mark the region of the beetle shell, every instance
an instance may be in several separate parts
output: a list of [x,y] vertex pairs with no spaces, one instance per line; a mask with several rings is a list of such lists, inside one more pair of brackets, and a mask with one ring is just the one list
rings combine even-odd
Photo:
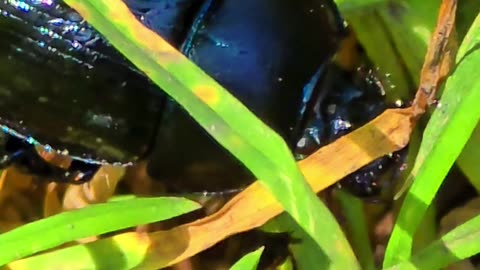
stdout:
[[[95,163],[102,161],[128,163],[147,154],[149,147],[154,146],[149,165],[149,171],[154,178],[179,180],[185,172],[202,175],[200,183],[207,177],[218,175],[241,174],[246,170],[224,150],[216,144],[182,108],[155,88],[152,84],[76,13],[61,3],[26,0],[0,2],[1,15],[1,71],[5,79],[0,82],[2,98],[0,123],[10,134],[23,136],[27,140],[60,150],[66,149],[73,158]],[[302,98],[302,88],[319,67],[329,60],[336,48],[343,26],[334,5],[328,0],[307,0],[299,3],[292,0],[270,1],[144,1],[126,0],[127,4],[146,25],[159,33],[233,93],[236,97],[285,138],[290,140],[291,130],[295,123]]]
[[[66,149],[72,157],[84,158],[91,162],[101,161],[127,163],[145,155],[151,143],[158,122],[161,117],[159,133],[184,135],[191,127],[173,131],[178,125],[172,125],[170,121],[177,123],[185,122],[186,126],[197,125],[191,119],[185,120],[186,114],[171,99],[165,111],[163,93],[156,91],[155,87],[75,12],[58,1],[26,1],[3,1],[0,6],[2,12],[1,21],[2,76],[10,79],[1,81],[2,96],[0,124],[43,144],[47,144],[58,150]],[[242,3],[227,1],[129,1],[125,1],[145,24],[155,30],[176,47],[188,48],[188,56],[228,88],[234,84],[233,92],[237,96],[264,119],[285,134],[292,121],[301,92],[291,90],[299,87],[316,66],[332,54],[336,40],[331,38],[326,39],[314,34],[312,27],[324,24],[321,33],[332,38],[330,24],[325,23],[330,10],[322,7],[324,1],[306,1],[304,5],[297,5],[295,1],[272,1],[259,4],[254,1]],[[297,61],[296,68],[306,65],[300,76],[290,76],[293,84],[283,83],[284,87],[272,86],[272,80],[287,76],[281,72],[290,71],[280,67],[293,59],[292,54],[305,46],[315,60]],[[167,137],[159,141],[157,150],[173,143]],[[310,25],[310,31],[293,34],[303,25]],[[292,21],[284,20],[284,16],[293,11]],[[316,38],[294,39],[311,34]],[[244,77],[251,77],[251,85],[245,83]],[[235,10],[240,8],[246,12],[241,14]],[[180,138],[181,144],[190,140]],[[175,152],[184,150],[173,146]],[[222,16],[233,20],[222,21]],[[264,30],[255,32],[261,25]],[[219,46],[218,41],[229,45]],[[306,19],[298,19],[305,14]],[[29,104],[28,110],[24,104]]]
[[38,143],[69,154],[74,158],[92,162],[128,163],[145,154],[154,135],[165,97],[139,71],[135,69],[75,12],[61,4],[40,1],[1,1],[0,6],[0,111],[0,123],[8,133],[25,136],[31,143]]
[[[0,2],[0,111],[0,125],[5,133],[20,139],[22,144],[39,144],[58,150],[64,150],[75,160],[91,164],[111,163],[128,165],[142,157],[148,160],[147,173],[178,191],[223,190],[248,182],[253,177],[248,170],[219,145],[176,103],[155,86],[76,13],[61,2],[26,0]],[[384,109],[383,99],[376,88],[365,84],[370,77],[340,70],[329,61],[344,34],[343,22],[331,0],[305,0],[300,2],[291,0],[197,1],[192,0],[166,1],[124,0],[130,8],[145,25],[158,33],[229,90],[251,110],[285,139],[299,159],[366,122]],[[363,177],[360,184],[370,186],[372,180]],[[44,174],[48,177],[51,170],[46,169]],[[74,167],[83,167],[78,161]],[[23,162],[29,164],[28,158]]]
[[[229,90],[254,113],[288,141],[290,145],[294,145],[293,131],[302,102],[303,88],[320,67],[328,62],[336,50],[343,33],[343,23],[331,1],[317,0],[294,1],[290,0],[267,0],[263,1],[249,0],[205,1],[204,2],[181,48],[183,53]],[[165,112],[160,124],[155,146],[149,159],[148,172],[152,177],[166,181],[172,186],[179,186],[182,191],[187,187],[193,190],[222,190],[252,177],[244,167],[210,137],[180,106],[173,105]]]

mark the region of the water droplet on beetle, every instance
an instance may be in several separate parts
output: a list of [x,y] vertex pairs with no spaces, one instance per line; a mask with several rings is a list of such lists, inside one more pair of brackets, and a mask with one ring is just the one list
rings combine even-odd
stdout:
[[47,144],[47,145],[44,146],[44,150],[48,153],[49,153],[53,150],[51,146]]
[[301,138],[297,143],[297,147],[298,147],[302,148],[306,146],[306,140],[305,138]]
[[26,140],[26,142],[30,144],[34,144],[35,143],[35,139],[34,141],[33,137],[27,137]]
[[337,119],[333,121],[334,129],[337,130],[346,130],[350,128],[352,126],[350,122],[346,120],[341,119]]
[[79,40],[81,42],[95,42],[96,40],[92,38],[93,33],[92,30],[86,28],[82,28],[76,33],[75,38]]
[[403,101],[401,99],[397,99],[396,101],[395,99],[395,106],[398,107],[402,107],[403,105]]
[[80,22],[84,19],[77,13],[75,12],[71,12],[67,14],[67,19],[73,22]]
[[54,18],[56,19],[52,19],[48,21],[49,24],[58,25],[56,26],[62,25],[66,22],[61,18]]
[[336,111],[336,104],[329,104],[327,107],[327,111],[328,113],[333,115]]

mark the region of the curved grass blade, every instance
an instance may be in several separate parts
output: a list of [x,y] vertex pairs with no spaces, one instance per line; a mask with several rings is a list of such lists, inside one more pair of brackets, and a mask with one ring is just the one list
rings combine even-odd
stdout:
[[257,269],[257,266],[264,249],[264,247],[262,247],[258,249],[252,252],[251,252],[244,256],[231,267],[230,270],[253,270]]
[[101,234],[142,224],[146,224],[171,218],[197,209],[200,207],[196,202],[181,198],[137,198],[92,205],[88,207],[61,213],[48,218],[27,224],[11,231],[0,235],[0,266],[11,261],[78,239]]
[[[174,264],[189,258],[213,246],[224,239],[232,235],[259,227],[283,211],[282,206],[263,185],[256,181],[232,199],[218,211],[204,218],[171,229],[167,231],[159,231],[147,234],[151,242],[139,241],[134,243],[139,250],[148,250],[141,259],[136,258],[131,260],[128,253],[122,254],[132,248],[132,233],[117,235],[91,243],[69,247],[62,249],[12,262],[8,265],[8,269],[40,269],[39,265],[43,265],[49,269],[63,269],[67,265],[70,270],[74,264],[76,269],[93,269],[98,268],[97,263],[94,258],[101,256],[106,258],[115,257],[127,258],[129,267],[137,269],[160,269]],[[299,166],[315,192],[323,190],[345,176],[366,165],[377,158],[402,149],[408,143],[409,135],[412,130],[412,111],[410,107],[405,109],[389,109],[367,124],[340,138],[335,142],[325,146],[303,160],[299,161]],[[112,245],[109,243],[115,243],[115,249],[104,250]],[[165,248],[166,241],[170,244],[170,248]],[[118,269],[118,267],[110,267],[109,269]],[[326,228],[325,233],[329,232]]]
[[[385,257],[384,266],[390,266],[400,261],[409,260],[412,248],[412,238],[426,211],[433,199],[444,178],[467,142],[480,118],[480,107],[477,102],[480,98],[480,80],[471,74],[476,74],[480,68],[480,24],[478,15],[474,24],[467,35],[466,41],[462,43],[457,58],[457,67],[448,79],[438,107],[433,114],[425,130],[422,145],[411,175],[416,178],[405,199],[390,239]],[[477,40],[473,44],[471,40]]]
[[[288,147],[281,137],[268,127],[225,89],[155,33],[143,26],[120,0],[100,0],[94,1],[66,0],[65,2],[74,8],[115,46],[122,53],[189,112],[202,127],[216,140],[251,170],[261,183],[269,189],[286,210],[326,251],[338,268],[349,269],[359,268],[356,260],[340,228],[327,208],[321,203],[305,181],[296,164]],[[332,249],[332,241],[336,244]]]
[[408,261],[401,262],[387,269],[443,269],[447,266],[480,253],[480,216],[476,216],[476,217],[457,227],[427,247],[420,251]]

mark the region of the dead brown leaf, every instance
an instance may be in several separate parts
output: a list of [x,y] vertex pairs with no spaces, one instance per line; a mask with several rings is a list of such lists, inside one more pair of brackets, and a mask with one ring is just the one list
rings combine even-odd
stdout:
[[[141,241],[137,243],[137,250],[147,250],[145,257],[139,268],[156,269],[168,266],[182,261],[210,247],[231,235],[250,230],[260,226],[283,211],[282,207],[269,192],[259,182],[255,182],[227,203],[222,209],[211,215],[191,223],[179,226],[170,230],[148,233],[149,241]],[[320,191],[333,184],[346,175],[362,167],[377,158],[405,147],[408,142],[413,125],[411,108],[404,109],[389,109],[366,125],[322,148],[304,160],[299,162],[299,166],[305,177],[315,191]],[[121,234],[94,242],[113,241],[119,245],[131,246],[131,240],[136,233],[131,232]],[[15,265],[21,265],[29,258],[9,264],[10,269],[16,269]],[[86,244],[89,248],[93,248],[90,244]],[[142,234],[144,238],[146,234]]]
[[[456,54],[458,47],[458,43],[456,39],[455,23],[457,4],[457,0],[443,0],[441,4],[436,27],[434,32],[431,37],[421,72],[420,84],[417,90],[416,95],[411,107],[416,121],[424,115],[428,107],[436,103],[437,95],[439,88],[450,73],[455,63]],[[399,199],[411,185],[414,180],[413,175],[409,175],[394,197],[395,200]]]
[[449,74],[455,62],[456,53],[458,46],[455,33],[455,21],[457,4],[457,0],[444,0],[441,5],[435,30],[430,40],[424,63],[422,67],[419,86],[412,106],[415,114],[418,117],[424,114],[429,105],[434,104],[437,97],[437,92],[441,84]]

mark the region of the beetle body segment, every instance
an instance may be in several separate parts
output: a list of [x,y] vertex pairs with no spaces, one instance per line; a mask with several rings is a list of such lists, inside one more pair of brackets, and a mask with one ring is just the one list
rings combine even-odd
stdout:
[[[141,158],[148,159],[147,171],[153,178],[161,180],[176,191],[223,190],[248,182],[252,177],[248,170],[219,145],[173,100],[164,94],[74,11],[59,1],[42,1],[30,0],[16,1],[2,0],[0,5],[0,126],[5,136],[0,136],[6,145],[0,165],[19,164],[37,175],[66,180],[79,179],[88,180],[100,165],[106,163],[129,165]],[[124,0],[132,11],[145,25],[158,33],[215,79],[286,140],[297,158],[301,159],[316,149],[364,123],[384,109],[383,98],[365,74],[340,70],[329,62],[345,33],[343,22],[331,0],[241,0],[166,0],[160,1],[138,0]],[[46,164],[35,152],[35,145],[43,145],[48,149],[63,150],[73,159],[70,169],[66,171]],[[371,180],[364,177],[358,180],[362,185],[371,186]]]
[[[319,68],[327,63],[335,52],[342,36],[343,22],[330,1],[308,0],[304,1],[284,0],[267,0],[263,1],[249,0],[240,1],[232,0],[205,1],[193,22],[193,26],[181,48],[183,53],[230,91],[253,112],[284,138],[291,145],[295,145],[293,132],[302,100],[304,87]],[[180,107],[172,103],[162,117],[157,135],[156,144],[150,157],[148,172],[155,178],[164,179],[174,185],[188,186],[194,190],[223,190],[241,179],[252,179],[250,173],[226,151],[220,146]]]
[[[60,4],[34,4],[34,1],[4,1],[0,5],[2,16],[0,16],[0,73],[2,77],[0,81],[0,124],[28,137],[39,143],[60,151],[67,150],[69,155],[76,159],[92,163],[100,163],[105,162],[123,164],[135,161],[139,157],[144,155],[150,144],[163,106],[164,98],[145,77],[142,73],[136,70],[75,12]],[[20,8],[18,2],[24,3]]]

